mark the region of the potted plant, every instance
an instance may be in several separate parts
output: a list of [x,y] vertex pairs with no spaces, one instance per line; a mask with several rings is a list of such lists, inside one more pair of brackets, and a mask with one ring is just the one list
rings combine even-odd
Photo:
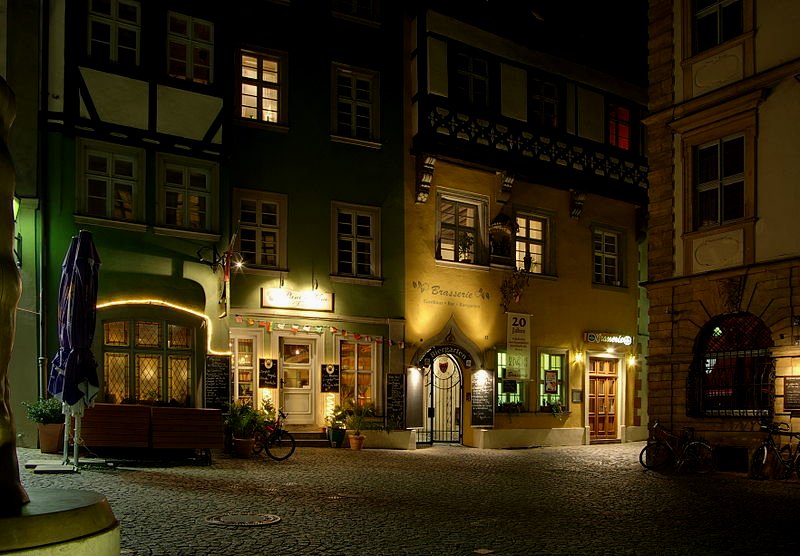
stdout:
[[346,431],[345,426],[346,424],[347,412],[338,404],[326,418],[327,428],[327,435],[332,447],[340,448],[344,440]]
[[373,417],[375,414],[373,404],[366,404],[356,405],[346,410],[347,416],[345,421],[347,430],[352,432],[349,435],[349,444],[352,450],[360,450],[363,446],[365,437],[361,432],[365,425],[368,417]]
[[226,428],[231,432],[234,454],[238,457],[246,458],[252,455],[255,436],[255,431],[264,425],[265,419],[265,415],[262,411],[256,410],[250,402],[244,402],[237,400],[229,405],[227,414],[224,421]]
[[39,443],[41,453],[57,453],[63,450],[63,438],[65,417],[62,408],[62,402],[53,397],[48,398],[42,398],[33,403],[21,402],[26,411],[27,418],[37,423]]

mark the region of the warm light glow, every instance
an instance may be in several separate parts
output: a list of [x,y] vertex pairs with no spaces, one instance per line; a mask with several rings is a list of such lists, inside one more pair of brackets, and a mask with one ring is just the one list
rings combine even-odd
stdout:
[[150,299],[126,299],[100,303],[97,304],[95,308],[100,309],[114,306],[129,305],[155,305],[179,310],[196,316],[202,318],[206,321],[207,335],[207,353],[217,355],[232,355],[232,351],[216,351],[211,348],[212,330],[212,321],[207,315],[184,306],[179,305],[162,300]]
[[637,359],[635,355],[630,355],[628,360],[628,364],[631,366],[635,366],[637,361]]
[[483,387],[490,383],[491,379],[491,374],[486,370],[482,369],[475,372],[476,386]]
[[416,366],[408,367],[407,374],[409,382],[409,386],[420,386],[422,379],[422,373],[420,369]]
[[583,353],[579,351],[576,351],[574,354],[574,361],[578,363],[582,362],[583,360]]
[[335,398],[336,394],[332,393],[325,393],[323,396],[323,409],[325,417],[329,417],[333,415],[336,402]]
[[610,354],[611,354],[615,353],[615,349],[612,347],[608,347],[607,349],[606,347],[606,352]]

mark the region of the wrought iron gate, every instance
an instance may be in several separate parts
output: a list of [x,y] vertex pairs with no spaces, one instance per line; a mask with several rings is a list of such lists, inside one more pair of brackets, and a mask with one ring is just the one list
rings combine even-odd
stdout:
[[425,429],[418,431],[417,442],[422,443],[460,443],[462,437],[461,433],[462,413],[461,401],[463,385],[461,369],[455,358],[448,355],[442,355],[434,359],[430,368],[426,368],[424,377],[426,390],[426,397],[425,408],[426,412]]

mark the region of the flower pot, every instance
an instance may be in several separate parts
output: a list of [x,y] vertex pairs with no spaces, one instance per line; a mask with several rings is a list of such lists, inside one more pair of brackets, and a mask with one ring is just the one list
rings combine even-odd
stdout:
[[41,453],[60,453],[63,449],[63,445],[64,423],[52,423],[44,424],[40,423],[37,426],[38,430],[39,444]]
[[354,434],[349,436],[349,444],[351,449],[356,450],[361,450],[364,444],[365,436],[363,435],[356,435]]
[[345,429],[339,428],[328,428],[328,438],[332,447],[340,448],[342,446],[346,433]]
[[253,449],[255,438],[235,438],[234,436],[233,441],[234,456],[241,458],[250,458],[253,454]]

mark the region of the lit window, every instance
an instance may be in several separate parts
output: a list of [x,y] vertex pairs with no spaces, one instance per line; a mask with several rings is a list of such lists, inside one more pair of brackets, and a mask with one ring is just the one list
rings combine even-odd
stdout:
[[593,231],[593,283],[614,286],[622,286],[622,276],[620,254],[620,234],[610,231],[597,229]]
[[375,141],[379,138],[378,73],[334,65],[334,134],[343,137],[366,141]]
[[192,351],[195,345],[194,336],[196,332],[194,327],[162,320],[125,320],[108,320],[103,322],[103,355],[102,360],[103,398],[106,403],[128,403],[136,401],[163,402],[187,406],[191,406],[190,386],[195,358]]
[[503,351],[497,351],[497,406],[499,412],[510,413],[519,412],[528,410],[527,397],[528,399],[527,391],[529,382],[525,381],[506,378],[507,360],[507,352]]
[[694,147],[694,181],[695,199],[694,222],[695,228],[717,225],[745,217],[745,136],[737,135]]
[[169,12],[168,16],[167,59],[167,74],[172,77],[201,84],[212,84],[213,32],[213,23],[173,12]]
[[742,0],[693,0],[693,33],[694,53],[700,53],[742,34],[744,28]]
[[608,121],[609,129],[608,140],[610,144],[624,150],[630,150],[632,137],[631,110],[624,106],[611,105],[609,108]]
[[335,228],[334,235],[336,244],[334,249],[335,257],[333,273],[340,276],[348,276],[364,278],[378,278],[380,274],[380,210],[375,208],[336,203],[332,205]]
[[549,221],[546,217],[529,215],[517,215],[516,220],[517,225],[515,258],[516,262],[516,268],[535,274],[546,274],[548,261],[549,227]]
[[215,225],[216,217],[217,176],[218,172],[216,164],[189,158],[163,155],[159,155],[159,223],[168,227],[209,233]]
[[77,211],[81,215],[123,222],[142,222],[144,218],[144,155],[143,150],[92,141],[79,141],[80,167],[79,187],[77,189]]
[[488,256],[486,244],[484,238],[487,234],[486,225],[486,214],[488,203],[483,199],[447,193],[441,193],[441,188],[437,198],[438,212],[438,236],[436,254],[436,258],[443,261],[450,261],[468,264],[485,264]]
[[545,411],[551,411],[559,413],[565,410],[567,401],[565,396],[566,386],[565,387],[566,356],[565,352],[542,351],[539,355],[539,402],[540,410]]
[[284,69],[284,63],[279,56],[266,55],[248,51],[241,51],[240,55],[241,67],[241,98],[241,118],[270,123],[282,123],[286,121],[283,107],[285,103],[283,87],[285,81],[283,77]]
[[287,196],[250,190],[238,189],[234,193],[234,208],[239,225],[238,250],[246,267],[286,268]]
[[457,53],[455,57],[454,86],[454,99],[458,102],[476,108],[487,108],[489,104],[489,64],[487,60],[463,53]]
[[88,53],[91,58],[100,61],[106,61],[129,67],[139,66],[141,23],[140,2],[131,0],[90,0],[88,16]]
[[373,403],[373,385],[375,374],[375,344],[370,342],[346,341],[342,340],[339,345],[341,376],[341,402],[343,406],[353,405],[362,406]]

